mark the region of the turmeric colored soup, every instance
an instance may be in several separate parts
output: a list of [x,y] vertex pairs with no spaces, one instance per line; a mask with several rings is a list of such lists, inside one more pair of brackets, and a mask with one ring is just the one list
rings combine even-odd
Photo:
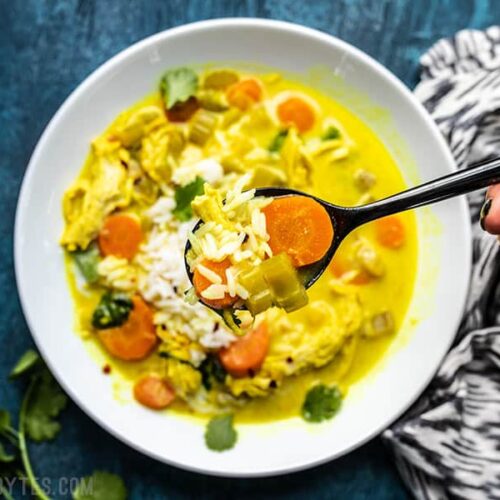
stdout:
[[[349,386],[375,369],[400,328],[412,296],[417,260],[417,235],[415,218],[412,213],[397,215],[404,227],[405,241],[399,249],[388,248],[378,243],[373,222],[358,229],[344,241],[336,257],[339,261],[348,260],[353,244],[360,237],[369,241],[385,264],[385,272],[381,278],[352,283],[365,316],[389,309],[394,319],[395,333],[371,338],[359,335],[351,340],[351,353],[348,348],[323,367],[310,369],[304,373],[284,378],[280,387],[265,397],[252,398],[234,412],[238,422],[265,422],[299,415],[301,406],[306,393],[314,382],[337,383],[344,394],[348,394]],[[393,159],[377,136],[359,119],[341,105],[322,93],[294,81],[255,75],[264,88],[265,99],[270,102],[282,92],[298,93],[311,99],[324,116],[334,117],[348,134],[352,145],[348,156],[332,163],[327,155],[319,155],[314,159],[310,186],[304,189],[317,196],[339,205],[352,206],[358,203],[363,194],[354,180],[355,173],[360,169],[368,169],[377,179],[370,192],[374,199],[379,199],[406,188],[401,174]],[[79,331],[85,333],[83,338],[93,352],[100,351],[99,359],[106,359],[112,369],[111,376],[119,383],[134,383],[142,374],[157,370],[163,361],[154,353],[143,361],[127,362],[114,359],[104,351],[95,333],[89,327],[92,312],[99,300],[101,292],[77,285],[76,272],[69,256],[67,260],[68,279],[76,307],[76,324]],[[337,277],[332,269],[327,271],[308,292],[310,301],[321,300],[330,302],[332,298],[331,280]],[[267,148],[276,132],[264,125],[260,129],[257,122],[251,133],[262,148]],[[315,329],[315,319],[309,310],[304,309],[291,313],[292,322],[306,324],[305,332]],[[115,125],[143,104],[159,104],[160,96],[154,94],[121,115],[107,131],[112,133]],[[324,122],[317,119],[312,128],[302,134],[303,141],[320,136],[324,133]],[[166,410],[187,414],[198,415],[179,398]],[[92,158],[88,158],[80,178],[85,178]],[[205,148],[214,148],[209,142]]]

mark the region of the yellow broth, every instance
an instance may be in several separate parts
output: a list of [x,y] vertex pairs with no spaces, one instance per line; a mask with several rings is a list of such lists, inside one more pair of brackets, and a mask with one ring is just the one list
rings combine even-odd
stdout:
[[[382,278],[356,287],[364,312],[374,313],[389,307],[394,316],[397,331],[392,335],[371,339],[359,338],[353,359],[346,360],[339,356],[326,366],[299,375],[286,378],[280,387],[265,398],[254,398],[236,411],[236,419],[240,422],[266,422],[298,415],[306,393],[312,384],[319,382],[339,384],[343,392],[347,393],[350,385],[367,375],[381,359],[402,323],[412,295],[417,264],[417,237],[416,222],[413,213],[400,214],[406,233],[406,242],[400,250],[390,250],[378,244],[375,237],[373,223],[358,229],[342,244],[339,253],[348,252],[349,246],[357,236],[365,237],[376,247],[386,264],[386,273]],[[269,98],[283,91],[297,91],[312,97],[327,116],[333,116],[348,132],[355,145],[354,152],[345,159],[332,164],[320,159],[314,163],[311,194],[340,205],[352,206],[359,202],[360,192],[353,181],[354,172],[360,168],[367,168],[377,176],[377,182],[372,191],[377,200],[406,188],[404,180],[392,157],[373,131],[349,111],[326,95],[294,81],[262,76]],[[99,353],[100,363],[104,358],[112,369],[111,376],[127,384],[136,380],[142,374],[154,370],[161,360],[154,353],[143,361],[130,363],[117,360],[108,356],[91,330],[90,319],[101,292],[86,286],[77,286],[74,268],[71,259],[67,258],[68,281],[76,306],[76,329],[83,334],[93,353]],[[329,284],[334,275],[329,270],[309,291],[310,299],[328,300],[331,295]],[[275,133],[264,128],[252,131],[262,147],[267,147]],[[160,97],[156,93],[120,115],[114,123],[125,120],[130,113],[140,105],[158,102]],[[193,414],[192,410],[182,401],[177,401],[167,410]],[[315,128],[305,134],[305,138],[321,135],[320,124],[316,123]],[[302,311],[292,313],[294,321],[308,323]],[[85,176],[85,167],[80,175]],[[113,130],[113,123],[108,130]]]

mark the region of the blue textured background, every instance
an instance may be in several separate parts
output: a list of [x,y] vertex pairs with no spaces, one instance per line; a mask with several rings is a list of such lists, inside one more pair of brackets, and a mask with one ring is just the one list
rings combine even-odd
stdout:
[[[153,33],[178,25],[203,19],[234,16],[266,17],[296,22],[336,35],[362,49],[385,65],[411,87],[418,78],[418,58],[435,40],[466,27],[482,28],[500,21],[500,2],[493,0],[316,0],[312,2],[297,0],[249,0],[245,1],[189,0],[100,1],[96,0],[0,0],[0,340],[0,406],[17,412],[22,391],[18,385],[5,381],[8,371],[20,354],[32,343],[20,308],[15,288],[12,251],[12,230],[18,190],[31,153],[47,122],[70,92],[99,65],[125,47]],[[124,478],[132,498],[290,498],[390,500],[408,498],[408,493],[399,479],[388,454],[378,438],[340,460],[311,470],[286,477],[255,480],[216,479],[186,472],[157,463],[133,451],[106,434],[71,403],[62,418],[63,430],[54,443],[31,446],[37,476],[50,478],[55,498],[69,498],[59,478],[81,476],[99,468],[117,472]]]

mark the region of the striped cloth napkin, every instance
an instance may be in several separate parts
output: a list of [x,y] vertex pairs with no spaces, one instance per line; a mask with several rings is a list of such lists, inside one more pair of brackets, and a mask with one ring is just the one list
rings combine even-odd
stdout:
[[[469,195],[473,230],[473,266],[471,286],[464,316],[453,346],[431,384],[413,407],[382,436],[394,453],[398,468],[407,486],[417,499],[435,500],[448,499],[500,499],[500,325],[500,248],[496,238],[483,232],[478,225],[479,214],[484,198],[484,192]],[[450,39],[441,39],[421,58],[422,78],[414,93],[432,116],[448,142],[459,167],[464,168],[478,161],[500,155],[500,27],[495,26],[483,31],[463,30]]]

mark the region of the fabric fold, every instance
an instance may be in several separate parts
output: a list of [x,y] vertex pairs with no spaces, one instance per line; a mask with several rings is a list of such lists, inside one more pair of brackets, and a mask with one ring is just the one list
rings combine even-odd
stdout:
[[[383,434],[383,438],[393,451],[398,469],[410,492],[418,499],[500,499],[500,325],[500,271],[499,246],[496,239],[482,231],[478,223],[480,209],[484,200],[484,191],[468,195],[473,232],[473,267],[469,294],[461,325],[452,348],[426,391],[406,414]],[[465,30],[448,39],[439,40],[421,59],[422,75],[414,93],[432,116],[448,143],[459,168],[500,155],[500,27],[494,26],[484,31]]]

